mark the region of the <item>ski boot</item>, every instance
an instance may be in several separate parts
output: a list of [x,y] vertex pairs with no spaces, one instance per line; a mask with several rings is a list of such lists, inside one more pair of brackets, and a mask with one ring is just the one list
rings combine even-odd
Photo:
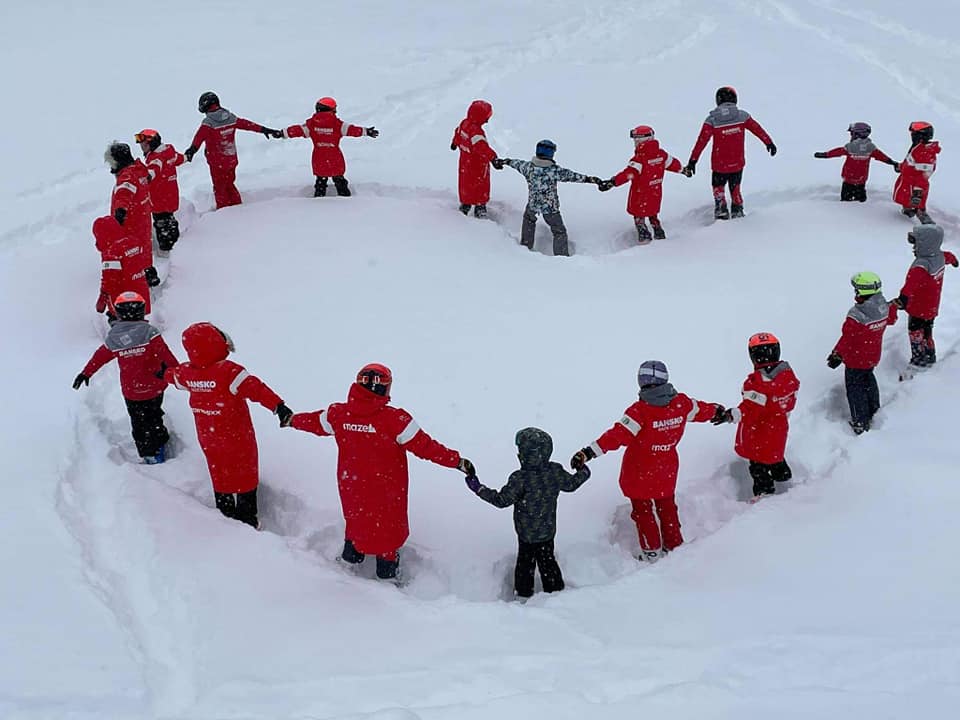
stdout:
[[334,176],[333,180],[338,196],[345,197],[350,197],[352,194],[349,188],[348,182],[344,176]]
[[487,208],[485,204],[479,204],[474,207],[474,216],[478,219],[483,219],[487,218]]
[[317,176],[315,183],[314,192],[314,197],[324,197],[326,196],[328,177]]
[[148,465],[163,464],[166,459],[166,445],[162,445],[153,456],[147,456],[143,458],[143,463]]
[[646,224],[642,222],[638,222],[636,226],[638,233],[638,244],[643,245],[649,244],[652,240],[652,236],[649,229]]
[[725,200],[715,200],[715,208],[714,217],[718,220],[728,220],[730,217],[729,211]]
[[731,204],[731,218],[744,218],[744,210],[743,205],[737,204]]
[[395,585],[400,586],[403,582],[400,564],[399,554],[396,559],[392,560],[378,556],[376,560],[376,575],[378,579],[391,581]]
[[850,420],[849,424],[854,433],[859,436],[866,432],[870,431],[870,423],[858,423]]
[[461,204],[459,207],[460,212],[464,215],[466,216],[470,213],[471,205],[467,204]]
[[925,210],[919,209],[916,212],[916,216],[917,220],[919,220],[921,224],[935,224],[933,220]]
[[666,235],[662,225],[658,225],[653,227],[653,238],[657,240],[661,240],[666,239]]
[[902,208],[901,212],[905,216],[909,218],[914,218],[917,214],[916,209],[912,208]]
[[654,564],[667,555],[667,551],[663,549],[659,549],[657,550],[642,550],[638,558],[639,560],[650,564]]

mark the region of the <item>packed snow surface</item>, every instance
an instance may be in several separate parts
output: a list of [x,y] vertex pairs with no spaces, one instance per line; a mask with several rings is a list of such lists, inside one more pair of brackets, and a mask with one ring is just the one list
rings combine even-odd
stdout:
[[[911,4],[828,0],[419,3],[162,3],[149,11],[111,2],[7,4],[0,11],[5,104],[0,191],[0,287],[7,407],[0,420],[5,489],[0,511],[0,716],[7,718],[368,718],[402,720],[453,718],[852,718],[950,717],[960,701],[956,408],[960,403],[960,274],[948,268],[937,336],[940,365],[906,384],[897,381],[909,355],[904,318],[888,332],[878,376],[884,404],[873,431],[856,439],[848,429],[841,374],[824,365],[851,300],[850,274],[873,269],[895,297],[912,257],[904,236],[911,225],[889,201],[894,174],[874,163],[867,204],[839,204],[839,161],[813,161],[811,153],[844,143],[849,122],[869,121],[876,145],[898,160],[907,150],[909,121],[929,120],[944,146],[929,205],[957,252],[960,124],[960,10],[946,0]],[[510,516],[473,498],[457,472],[412,460],[407,585],[401,589],[344,571],[335,560],[343,540],[332,441],[276,427],[276,417],[253,407],[260,445],[262,533],[217,514],[185,395],[170,389],[165,404],[178,452],[165,466],[138,465],[114,365],[76,394],[69,386],[105,331],[94,311],[99,268],[89,224],[107,209],[112,180],[101,160],[106,142],[152,126],[182,151],[199,123],[195,98],[210,88],[238,115],[278,128],[304,120],[321,94],[337,97],[344,120],[380,128],[381,137],[343,140],[354,198],[312,199],[308,143],[239,133],[241,206],[215,212],[203,157],[180,170],[182,236],[151,318],[181,358],[180,332],[205,319],[229,331],[238,346],[235,359],[270,384],[298,412],[341,400],[360,365],[383,361],[394,371],[393,398],[431,434],[475,462],[484,483],[498,488],[516,466],[514,432],[531,424],[551,432],[561,462],[613,423],[635,398],[637,365],[648,358],[666,361],[678,389],[700,399],[734,405],[749,367],[744,342],[753,331],[775,331],[802,384],[787,453],[796,475],[789,491],[750,506],[745,464],[733,454],[733,427],[691,426],[682,444],[678,500],[687,544],[654,567],[638,566],[636,533],[617,483],[619,456],[598,458],[588,484],[560,501],[557,551],[569,590],[511,603],[515,539]],[[694,178],[666,177],[663,219],[669,239],[638,248],[622,188],[601,195],[589,185],[563,185],[560,199],[576,255],[553,259],[544,225],[533,254],[517,245],[526,187],[516,171],[494,173],[490,222],[456,213],[456,159],[448,140],[470,101],[482,96],[495,106],[487,137],[502,157],[526,158],[544,136],[558,142],[558,163],[607,178],[630,159],[629,128],[650,123],[665,148],[685,161],[718,85],[730,84],[781,149],[774,159],[748,137],[745,220],[713,224],[707,158]]]

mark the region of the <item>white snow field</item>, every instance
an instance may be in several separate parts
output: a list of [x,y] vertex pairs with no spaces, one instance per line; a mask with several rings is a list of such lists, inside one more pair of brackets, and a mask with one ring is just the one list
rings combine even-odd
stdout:
[[[849,122],[868,120],[879,148],[902,159],[912,119],[932,121],[944,147],[929,210],[959,250],[960,9],[946,0],[913,4],[890,0],[690,0],[288,3],[73,3],[48,1],[0,6],[0,58],[5,71],[0,198],[0,309],[6,410],[0,418],[4,488],[0,511],[0,718],[21,719],[442,719],[727,718],[950,718],[960,704],[957,423],[960,388],[960,273],[948,267],[937,335],[941,364],[906,384],[896,380],[909,355],[904,317],[888,332],[879,377],[884,404],[873,431],[857,439],[848,428],[841,373],[824,365],[851,300],[850,275],[874,269],[895,297],[912,258],[905,236],[910,224],[889,201],[894,174],[874,163],[867,204],[839,203],[840,161],[815,161],[811,153],[844,143]],[[113,181],[101,159],[106,143],[152,126],[182,151],[200,122],[195,99],[209,89],[237,114],[278,128],[304,120],[322,94],[337,97],[344,119],[380,128],[381,138],[343,141],[355,197],[312,199],[308,143],[239,133],[241,206],[215,212],[203,157],[180,170],[183,232],[152,318],[181,358],[181,331],[194,321],[213,320],[237,341],[236,360],[268,382],[298,412],[343,399],[359,366],[375,360],[394,370],[393,397],[433,436],[474,460],[484,483],[498,488],[516,466],[514,432],[531,424],[550,431],[561,463],[607,428],[636,397],[636,367],[651,357],[667,362],[677,388],[701,399],[733,405],[749,367],[745,339],[760,329],[777,333],[802,385],[787,452],[796,476],[788,492],[749,506],[745,464],[733,455],[733,427],[691,426],[682,445],[678,498],[687,544],[655,567],[638,566],[636,534],[617,484],[619,455],[594,460],[592,480],[560,501],[557,551],[569,590],[511,603],[515,539],[510,515],[472,497],[458,472],[411,461],[410,539],[402,557],[410,583],[402,589],[344,571],[335,560],[343,539],[332,440],[277,428],[275,416],[253,407],[260,445],[263,533],[224,519],[216,511],[185,395],[170,389],[165,405],[179,452],[165,466],[139,466],[113,365],[76,394],[69,386],[105,331],[93,308],[100,269],[89,226],[107,207]],[[493,176],[492,222],[465,218],[456,211],[456,158],[448,143],[469,102],[481,96],[495,106],[487,136],[502,156],[526,158],[542,136],[557,141],[560,164],[606,178],[631,156],[630,127],[651,123],[665,148],[685,161],[718,85],[731,84],[781,149],[774,159],[749,137],[745,220],[713,224],[707,157],[694,178],[666,177],[663,219],[669,238],[638,248],[622,188],[600,195],[593,186],[565,185],[560,197],[576,255],[553,259],[545,225],[534,254],[517,245],[526,185],[510,168]]]

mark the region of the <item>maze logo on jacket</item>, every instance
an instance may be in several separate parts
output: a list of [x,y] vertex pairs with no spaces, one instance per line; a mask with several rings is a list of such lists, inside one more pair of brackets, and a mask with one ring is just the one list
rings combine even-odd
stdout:
[[365,424],[343,423],[342,427],[345,431],[374,434],[378,433],[376,429],[371,423]]

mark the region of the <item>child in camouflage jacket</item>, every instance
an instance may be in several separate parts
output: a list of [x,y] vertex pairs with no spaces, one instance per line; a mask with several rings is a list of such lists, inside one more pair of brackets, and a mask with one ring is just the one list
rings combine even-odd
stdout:
[[553,448],[552,439],[548,433],[537,428],[526,428],[517,432],[516,441],[521,468],[511,474],[506,485],[498,491],[483,486],[475,475],[467,477],[466,482],[469,488],[483,500],[499,508],[514,506],[514,523],[518,538],[518,554],[515,572],[515,591],[518,597],[525,598],[532,597],[534,590],[535,569],[539,566],[544,592],[561,591],[565,587],[562,574],[554,553],[557,501],[560,491],[573,492],[589,479],[591,473],[584,463],[580,465],[574,474],[569,473],[558,463],[550,461]]

